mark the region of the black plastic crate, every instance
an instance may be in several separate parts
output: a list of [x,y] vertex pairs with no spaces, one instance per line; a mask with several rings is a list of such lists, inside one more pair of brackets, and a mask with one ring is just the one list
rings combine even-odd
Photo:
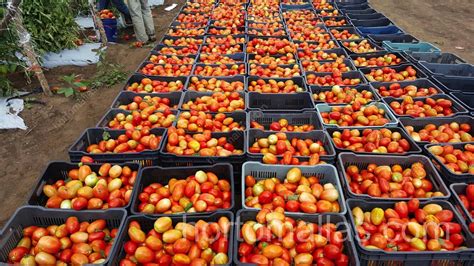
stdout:
[[[159,63],[154,63],[150,61],[145,61],[141,63],[136,70],[135,73],[140,75],[144,75],[148,77],[169,77],[173,78],[173,76],[164,76],[148,74],[143,72],[142,70],[149,65],[153,65],[153,67],[160,66],[165,66],[168,64],[166,63],[161,64]],[[193,61],[192,63],[184,64],[186,66],[192,65],[196,63],[196,59],[197,55],[193,55],[189,56],[176,56],[181,59],[188,58],[193,59]],[[164,55],[169,57],[173,55],[171,55]],[[187,77],[185,76],[177,76],[180,77]],[[148,60],[149,58],[145,59]]]
[[433,76],[432,79],[439,84],[444,91],[449,92],[457,92],[470,93],[474,93],[474,78],[468,77],[464,77],[442,76]]
[[378,19],[382,18],[386,18],[386,16],[382,13],[361,14],[350,13],[346,15],[349,19],[360,20]]
[[[285,82],[289,80],[293,81],[293,83],[303,89],[302,93],[303,92],[307,92],[308,91],[303,77],[299,76],[297,76],[289,78],[273,78],[265,77],[253,76],[249,76],[247,79],[247,83],[245,87],[248,92],[250,92],[249,90],[249,86],[252,81],[264,80],[267,84],[269,80],[273,80],[277,82]],[[262,93],[265,94],[275,94],[273,93]],[[300,70],[303,71],[303,70],[300,66]],[[301,93],[299,92],[293,92],[296,93]],[[283,94],[281,93],[275,93],[278,94]],[[258,93],[260,92],[255,92]]]
[[[330,105],[326,103],[321,103],[316,105],[316,112],[318,113],[319,119],[324,128],[351,128],[355,126],[340,126],[337,124],[324,123],[324,118],[322,117],[322,113],[328,113],[332,112],[333,108],[338,107],[342,109],[348,105],[346,104]],[[378,102],[374,102],[376,103],[371,103],[363,106],[366,106],[364,107],[372,106],[376,106],[377,108],[385,111],[384,118],[388,120],[387,121],[383,126],[397,126],[398,124],[398,120],[392,113],[389,108],[386,104]],[[368,127],[373,127],[371,126],[365,126]]]
[[371,8],[367,1],[366,1],[362,3],[345,3],[345,4],[337,2],[337,8],[343,12],[353,10],[363,10]]
[[[121,237],[116,239],[116,248],[111,256],[113,258],[109,265],[120,265],[120,262],[125,256],[124,246],[125,242],[129,241],[130,239],[127,232],[130,224],[133,221],[137,221],[140,225],[142,230],[146,233],[154,228],[154,224],[157,218],[150,217],[143,215],[133,215],[128,217],[125,221],[123,228],[123,233],[119,236]],[[181,215],[180,217],[174,216],[170,216],[173,223],[173,228],[177,223],[181,222],[190,223],[194,223],[200,220],[203,220],[207,222],[217,222],[220,217],[227,217],[233,226],[234,216],[232,212],[225,211],[221,211],[212,214],[203,216],[199,215]],[[228,238],[229,242],[228,250],[227,254],[229,261],[227,265],[231,265],[232,261],[233,253],[233,245],[234,227],[231,225]]]
[[[186,77],[174,77],[154,76],[148,76],[141,74],[133,74],[129,79],[126,84],[124,88],[124,91],[129,91],[128,88],[130,86],[134,83],[136,83],[140,84],[142,79],[147,78],[152,80],[153,81],[164,81],[169,83],[170,82],[180,82],[183,84],[183,88],[181,91],[187,86],[188,78]],[[153,92],[149,92],[154,94],[156,94]]]
[[440,172],[442,176],[447,183],[447,184],[463,182],[461,183],[471,183],[474,179],[474,175],[469,173],[457,174],[451,171],[434,155],[429,151],[429,147],[436,146],[443,146],[450,145],[454,147],[454,149],[459,149],[464,150],[464,144],[474,144],[474,142],[464,142],[460,143],[446,143],[428,144],[423,147],[426,153],[431,159],[433,163],[437,168]]
[[[64,224],[68,217],[74,216],[78,218],[80,222],[85,221],[91,222],[100,219],[106,220],[107,228],[118,228],[116,239],[120,239],[123,234],[123,228],[125,224],[127,213],[124,209],[117,209],[101,211],[83,211],[79,212],[70,210],[58,209],[49,209],[33,206],[24,206],[19,208],[18,208],[5,225],[0,233],[0,262],[7,262],[9,252],[16,246],[23,236],[23,229],[29,226],[41,226],[46,227],[52,225],[57,225]],[[114,258],[113,254],[117,251],[118,246],[115,241],[111,249],[108,257],[103,264],[106,264]]]
[[[329,49],[317,50],[311,50],[312,54],[316,54],[317,52],[322,51],[328,54],[336,54],[337,57],[346,59],[348,58],[348,54],[346,50],[342,48],[338,47],[338,48]],[[307,60],[316,61],[335,61],[335,59],[330,58],[326,58],[323,60],[317,60],[309,59],[301,57],[300,59],[299,57],[297,58],[301,61]],[[297,44],[302,42],[295,42],[296,46]],[[310,44],[312,43],[316,43],[317,45],[317,42],[309,42]],[[336,42],[334,43],[338,46],[340,45]],[[298,49],[298,52],[302,51],[302,49]]]
[[378,19],[373,19],[363,20],[351,19],[352,24],[357,27],[376,27],[393,25],[392,21],[390,19],[386,18],[380,18]]
[[[199,97],[208,96],[210,96],[214,94],[216,92],[206,92],[190,91],[186,91],[183,96],[182,101],[179,108],[183,111],[190,110],[188,109],[183,109],[182,106],[184,104],[190,102],[188,101],[193,101]],[[240,91],[238,92],[240,96],[244,101],[246,107],[248,107],[248,103],[246,98],[246,94],[244,91]],[[235,110],[238,111],[243,111],[241,110]],[[244,84],[246,84],[245,81]]]
[[[362,54],[354,54],[350,55],[350,57],[354,62],[357,58],[361,57],[360,58],[370,59],[373,58],[382,57],[385,55],[392,54],[401,59],[401,60],[400,64],[404,64],[409,62],[409,61],[406,57],[406,56],[401,53],[397,52],[381,51],[378,52]],[[365,68],[370,66],[358,66],[360,67],[355,66],[358,68]]]
[[338,40],[342,40],[344,39],[339,39],[335,38],[334,34],[330,31],[335,30],[336,30],[340,32],[341,31],[347,30],[349,33],[358,35],[361,38],[353,39],[345,39],[348,40],[354,40],[363,39],[360,32],[354,27],[352,26],[344,26],[340,27],[331,27],[328,31],[332,37],[332,39]]
[[450,189],[453,196],[452,198],[452,202],[457,209],[461,215],[465,220],[467,225],[474,222],[474,218],[466,208],[464,204],[462,202],[459,196],[461,194],[465,194],[466,189],[468,184],[464,183],[455,183],[450,185]]
[[[474,125],[474,117],[467,115],[458,115],[460,116],[448,117],[435,117],[415,119],[411,117],[403,117],[399,118],[400,122],[406,131],[406,126],[412,126],[416,132],[424,128],[427,124],[432,124],[438,127],[444,124],[449,124],[452,122],[456,122],[460,124],[465,123],[470,125]],[[414,141],[421,146],[429,143],[431,142],[426,141]],[[474,129],[473,127],[469,133],[474,136]]]
[[369,14],[378,13],[378,11],[372,8],[368,8],[366,9],[359,9],[347,10],[344,12],[348,17],[349,15],[350,14]]
[[[232,54],[219,54],[219,55],[227,57],[232,59],[238,63],[246,63],[246,59],[245,50],[243,50],[243,52],[236,53]],[[201,53],[197,56],[196,63],[204,63],[200,61],[200,59],[203,54],[206,55],[210,55],[208,54]]]
[[[325,150],[327,154],[320,156],[320,160],[327,162],[334,162],[336,155],[334,148],[330,140],[330,136],[325,131],[321,130],[314,130],[316,131],[304,132],[284,132],[286,135],[288,140],[291,140],[292,138],[305,139],[310,139],[314,141],[321,141]],[[248,148],[250,148],[254,142],[258,139],[267,137],[272,134],[277,133],[273,131],[263,131],[256,129],[248,129],[248,141],[247,148],[248,158],[260,161],[263,157],[263,153],[251,153]],[[309,158],[309,156],[298,156],[302,158],[306,157]]]
[[[214,138],[227,137],[227,141],[232,144],[235,148],[243,151],[243,153],[238,155],[233,155],[225,157],[217,156],[209,156],[187,155],[176,155],[168,152],[166,149],[168,141],[168,133],[163,137],[162,142],[160,156],[161,161],[169,166],[187,166],[205,164],[226,163],[230,163],[237,164],[241,163],[245,160],[246,156],[246,146],[247,144],[245,131],[236,130],[229,132],[214,132],[210,134]],[[195,134],[200,134],[198,133],[192,133]]]
[[397,43],[415,43],[420,41],[415,37],[409,34],[368,34],[367,37],[369,39],[378,45],[381,46],[383,41],[389,41]]
[[[228,118],[233,118],[234,122],[240,123],[238,124],[245,127],[246,130],[248,124],[247,119],[247,113],[244,111],[236,111],[234,112],[225,112],[221,113],[215,112],[205,112],[203,113],[210,114],[211,114],[213,118],[214,118],[216,114],[225,114],[227,119]],[[173,124],[175,128],[177,124],[177,121],[182,114],[186,112],[192,112],[188,110],[189,111],[181,111],[177,117],[177,118]],[[196,132],[185,129],[186,133],[192,133],[190,134],[198,133],[202,133],[202,131],[196,131]],[[212,131],[215,132],[223,132],[221,131]]]
[[210,212],[191,213],[187,214],[183,213],[161,214],[146,214],[139,212],[138,206],[140,203],[138,197],[145,187],[153,183],[158,183],[164,186],[166,186],[171,179],[183,180],[190,176],[193,176],[197,171],[201,170],[205,172],[212,172],[220,179],[227,180],[231,186],[231,191],[232,199],[230,208],[226,209],[219,209],[218,211],[231,211],[234,207],[236,199],[235,198],[235,185],[232,165],[227,163],[218,164],[203,166],[175,167],[165,168],[157,166],[147,167],[141,169],[139,176],[136,180],[134,191],[131,201],[131,206],[130,210],[133,215],[141,215],[141,214],[153,217],[167,216],[170,217],[180,217],[184,215],[209,215],[217,211]]
[[[121,104],[122,105],[127,105],[134,101],[133,100],[135,96],[145,97],[146,96],[155,97],[166,98],[170,100],[170,109],[178,109],[179,106],[181,102],[181,98],[183,94],[182,92],[158,93],[136,93],[129,91],[123,91],[118,94],[118,95],[114,100],[110,108],[119,108]],[[171,108],[174,107],[176,108]]]
[[[359,39],[357,40],[340,40],[341,46],[342,47],[346,50],[349,55],[354,54],[360,55],[373,53],[382,51],[386,51],[386,49],[380,46],[373,42],[369,39]],[[368,52],[358,53],[352,51],[348,48],[343,45],[344,42],[352,42],[359,43],[363,41],[363,40],[367,40],[367,41],[375,51]]]
[[338,155],[337,165],[342,183],[345,189],[344,190],[349,198],[387,201],[393,201],[408,200],[411,198],[390,198],[374,197],[367,194],[355,194],[350,188],[346,172],[346,168],[351,165],[355,165],[360,169],[358,170],[367,169],[368,164],[387,165],[391,166],[395,165],[399,165],[405,168],[409,167],[414,163],[419,162],[423,164],[427,175],[425,178],[432,182],[433,187],[433,191],[437,191],[442,192],[445,196],[432,198],[418,198],[421,200],[438,199],[449,200],[451,193],[447,186],[444,183],[441,177],[432,163],[429,158],[423,155],[409,155],[404,157],[388,155],[360,155],[352,153],[347,153],[345,152]]
[[420,65],[424,67],[427,72],[433,75],[437,75],[437,76],[441,75],[446,76],[452,76],[469,77],[474,78],[474,66],[469,64],[446,64],[428,63],[423,61],[419,61]]
[[417,86],[415,87],[422,88],[427,88],[432,87],[436,89],[439,95],[440,94],[444,94],[444,93],[440,88],[439,86],[438,86],[428,79],[419,79],[411,81],[390,82],[371,82],[370,85],[374,90],[375,93],[381,98],[386,98],[381,96],[378,90],[380,87],[384,86],[388,88],[391,84],[398,83],[400,84],[401,88],[404,88],[410,85]]
[[399,28],[397,26],[391,25],[389,25],[387,26],[366,27],[362,26],[357,27],[358,31],[362,33],[363,36],[366,36],[370,34],[380,34],[378,35],[387,34],[403,34],[403,31]]
[[[408,63],[406,64],[402,64],[394,66],[389,66],[387,67],[394,70],[397,72],[404,71],[407,67],[411,66],[415,71],[416,69],[416,79],[427,78],[429,77],[421,70],[416,66],[414,64]],[[386,67],[372,67],[370,68],[363,68],[359,69],[364,75],[364,76],[368,74],[373,70],[376,69],[381,69]],[[367,76],[366,79],[368,80]],[[369,82],[371,82],[370,79]]]
[[[179,36],[174,36],[164,35],[160,41],[159,43],[165,46],[169,46],[164,43],[167,40],[177,40],[183,38],[187,38],[189,37]],[[198,40],[202,40],[205,38],[202,36],[194,36],[189,38]],[[151,53],[152,54],[158,54],[157,52],[152,50]],[[171,46],[174,47],[188,47],[186,46]],[[191,23],[185,23],[188,24],[193,24]],[[176,25],[178,25],[179,24],[174,24]],[[174,23],[172,23],[173,26]]]
[[[36,182],[34,188],[28,198],[27,204],[29,205],[45,207],[48,198],[43,192],[43,187],[46,185],[50,185],[54,184],[57,180],[64,180],[68,179],[68,172],[73,169],[78,169],[79,167],[77,164],[65,162],[56,162],[50,162]],[[140,171],[141,167],[138,163],[123,163],[121,164],[117,164],[123,167],[128,166],[133,171]],[[88,164],[93,172],[97,173],[102,165],[103,164],[97,164]],[[131,203],[131,199],[130,202],[123,207],[118,209],[127,209]],[[136,178],[138,181],[139,172]]]
[[[420,154],[422,150],[418,146],[408,135],[402,128],[396,127],[370,127],[370,129],[375,130],[380,130],[384,128],[391,130],[392,133],[397,132],[401,134],[401,138],[407,140],[410,145],[410,150],[404,153],[387,153],[388,155],[399,156],[404,156],[414,154]],[[357,154],[365,154],[378,155],[378,153],[368,152],[361,152],[353,151],[348,149],[340,148],[336,147],[332,138],[333,133],[337,131],[342,133],[343,129],[350,129],[348,128],[328,128],[326,129],[329,134],[332,143],[337,153],[346,152],[351,152]],[[350,130],[358,129],[361,133],[362,136],[362,130],[369,129],[366,127],[351,127]]]
[[467,62],[455,54],[451,53],[439,53],[433,52],[435,53],[425,52],[415,52],[407,54],[409,59],[410,58],[413,63],[419,63],[419,61],[423,61],[428,63],[445,64],[460,64],[467,63]]
[[282,114],[266,112],[258,111],[249,111],[248,114],[247,125],[246,129],[251,129],[251,123],[254,121],[258,123],[264,127],[266,131],[270,131],[269,127],[272,122],[277,122],[281,119],[287,119],[289,125],[297,126],[301,126],[306,124],[314,126],[314,130],[322,130],[323,128],[320,120],[319,120],[317,112],[313,111],[308,111],[300,113],[293,113],[289,112]]
[[[326,27],[329,29],[333,27],[350,26],[352,26],[352,24],[348,18],[344,16],[334,16],[332,17],[323,17],[321,18]],[[331,26],[326,25],[326,22],[329,21],[341,21],[344,20],[346,21],[346,24],[343,25]]]
[[[455,251],[437,251],[433,252],[429,251],[415,252],[410,251],[402,252],[391,252],[379,249],[370,249],[363,247],[360,243],[361,240],[358,234],[355,234],[355,240],[358,253],[362,266],[368,265],[387,266],[424,266],[449,264],[453,263],[457,265],[471,265],[474,260],[474,251],[473,253],[474,241],[472,236],[468,234],[468,230],[464,224],[462,219],[452,205],[447,201],[437,200],[420,202],[420,207],[430,203],[438,204],[444,208],[453,211],[455,221],[461,224],[463,232],[468,249]],[[346,201],[349,210],[355,207],[359,207],[364,211],[369,211],[377,207],[384,209],[393,208],[394,202],[370,201],[355,199],[350,199]],[[348,215],[352,230],[355,230],[355,225],[353,215]]]
[[[366,78],[365,77],[361,72],[357,71],[348,71],[350,72],[345,72],[341,73],[342,80],[347,78],[350,79],[360,79],[360,83],[356,85],[337,85],[343,87],[349,86],[350,87],[362,85],[367,84]],[[310,74],[313,74],[318,77],[323,77],[328,75],[332,77],[332,73],[326,72],[306,72],[305,74],[306,78],[306,82],[310,88],[316,87],[319,88],[331,88],[334,86],[323,86],[315,84],[310,84],[308,81],[308,77],[306,77]]]
[[[298,70],[299,71],[295,74],[298,76],[293,76],[289,79],[291,79],[295,77],[302,77],[303,73],[303,71],[300,66],[296,61],[294,64],[285,64],[279,65],[277,66],[285,69],[289,69],[294,70],[296,66]],[[263,78],[267,78],[271,79],[273,77],[269,76],[259,76],[251,74],[251,72],[252,66],[258,67],[259,66],[265,69],[269,68],[270,65],[260,64],[247,64],[247,69],[246,73],[251,77]]]
[[[117,114],[121,113],[125,115],[125,116],[133,114],[132,113],[132,111],[129,111],[121,109],[109,109],[107,112],[100,120],[97,124],[96,127],[98,128],[102,127],[105,128],[109,128],[108,123],[113,120]],[[178,112],[177,110],[170,110],[173,115],[177,116]],[[158,111],[154,113],[162,113],[162,111]],[[116,130],[118,129],[113,129]]]
[[[358,255],[356,251],[353,235],[349,225],[345,217],[339,214],[321,214],[317,215],[299,214],[286,214],[284,215],[295,220],[302,220],[308,222],[317,223],[318,225],[322,225],[326,223],[332,223],[336,224],[337,230],[342,231],[344,239],[349,241],[344,241],[344,247],[343,251],[349,258],[349,265],[354,266],[360,266]],[[233,261],[235,265],[249,266],[254,264],[240,262],[238,253],[239,243],[243,241],[240,236],[240,231],[241,227],[245,222],[251,220],[255,222],[258,211],[242,209],[236,213],[236,222],[233,249],[234,259]]]
[[278,113],[292,111],[303,111],[314,110],[314,105],[310,94],[305,92],[301,93],[279,94],[265,94],[254,92],[249,92],[247,96],[247,105],[249,110],[265,111],[274,112]]
[[[373,97],[371,98],[373,99],[367,102],[370,103],[375,101],[379,101],[380,99],[379,97],[369,85],[359,85],[357,86],[340,86],[341,88],[350,87],[355,89],[359,92],[365,91],[372,92]],[[310,86],[311,93],[314,94],[327,91],[331,91],[333,89],[330,87],[326,87]],[[326,103],[322,101],[318,100],[314,100],[314,97],[313,100],[315,104],[322,103]],[[341,104],[339,103],[328,103],[329,104]]]
[[[191,73],[191,75],[203,76],[203,75],[195,73],[197,67],[202,67],[209,66],[214,67],[216,68],[220,66],[220,64],[205,64],[197,63],[199,64],[195,64],[193,69]],[[245,63],[237,63],[233,64],[225,64],[228,70],[229,68],[230,70],[233,65],[237,65],[239,66],[244,65],[244,73],[240,73],[236,75],[238,75],[245,75],[247,71],[247,67]],[[232,76],[205,76],[208,77],[229,77],[236,76],[234,75],[230,75]]]
[[[451,101],[452,103],[451,109],[453,110],[453,114],[447,117],[468,113],[468,111],[459,103],[448,95],[446,94],[436,94],[428,97],[431,98],[435,100],[440,99],[446,99]],[[385,97],[381,99],[390,107],[390,109],[394,115],[400,118],[401,117],[413,117],[405,114],[401,115],[397,114],[390,106],[390,102],[396,101],[401,103],[403,100],[403,98],[402,98]],[[427,97],[415,97],[412,99],[416,102],[417,101],[421,101],[425,102],[425,101]]]
[[192,84],[192,79],[194,78],[198,78],[198,80],[208,80],[206,81],[213,79],[225,81],[230,83],[234,82],[239,81],[243,83],[243,90],[239,91],[242,92],[243,92],[247,90],[246,86],[245,77],[246,76],[240,75],[235,75],[237,76],[225,77],[212,77],[196,76],[192,76],[190,77],[186,87],[185,88],[186,91],[203,92],[215,92],[210,90],[200,91],[194,90],[190,88],[193,83]]
[[459,92],[452,92],[448,94],[454,99],[461,103],[465,108],[471,112],[474,112],[474,92],[465,93]]
[[143,166],[147,166],[156,165],[160,148],[162,146],[164,137],[165,129],[161,128],[151,129],[150,132],[158,136],[162,136],[158,149],[154,150],[146,150],[136,153],[111,153],[93,154],[86,151],[87,145],[99,143],[103,138],[104,132],[108,132],[111,138],[116,139],[120,134],[125,134],[125,130],[113,130],[102,128],[87,128],[75,143],[71,145],[68,151],[71,162],[79,162],[83,156],[88,156],[94,159],[95,162],[99,163],[103,163],[107,162],[112,163],[136,162]]

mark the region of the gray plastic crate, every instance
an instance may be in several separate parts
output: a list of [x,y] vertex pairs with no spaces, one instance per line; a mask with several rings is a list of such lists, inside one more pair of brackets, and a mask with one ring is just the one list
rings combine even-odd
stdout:
[[337,165],[341,181],[344,186],[344,190],[349,198],[387,201],[392,201],[409,200],[409,198],[390,198],[374,197],[367,194],[357,194],[352,191],[347,181],[348,179],[346,172],[346,168],[351,165],[356,165],[360,170],[367,169],[368,164],[387,165],[392,166],[396,164],[400,165],[404,168],[410,167],[414,163],[419,162],[424,165],[426,173],[426,178],[432,182],[433,187],[433,191],[441,191],[445,196],[432,198],[419,198],[420,200],[437,199],[449,200],[451,193],[447,186],[444,183],[441,177],[432,163],[429,158],[423,155],[411,155],[402,157],[387,155],[360,155],[352,153],[342,153],[338,155]]
[[[321,130],[314,130],[316,131],[304,132],[285,132],[287,139],[291,140],[292,138],[305,139],[310,139],[314,141],[318,140],[322,142],[327,155],[321,155],[320,159],[327,162],[331,162],[335,160],[336,153],[332,144],[331,145],[330,136],[325,131]],[[263,131],[256,129],[249,129],[248,132],[247,149],[248,157],[252,159],[261,159],[264,155],[261,153],[253,153],[249,152],[249,147],[258,139],[267,137],[272,134],[277,133],[273,131]]]
[[[321,104],[317,104],[316,106],[316,110],[318,114],[319,118],[319,119],[324,127],[328,128],[331,127],[338,128],[342,127],[336,124],[330,124],[324,123],[324,121],[321,114],[323,112],[331,112],[331,110],[335,107],[344,107],[348,105],[346,104],[335,105]],[[366,106],[366,107],[375,105],[376,107],[385,111],[385,116],[383,116],[389,120],[389,122],[381,126],[397,126],[398,122],[398,120],[392,113],[390,109],[386,104],[378,102],[374,102],[364,106]],[[347,126],[350,127],[355,127],[353,126]],[[368,126],[366,127],[370,127],[372,126]]]
[[[467,109],[465,108],[459,103],[453,99],[453,98],[446,94],[436,94],[428,97],[431,98],[435,100],[440,99],[446,99],[451,101],[452,103],[451,109],[453,110],[453,114],[447,117],[468,113]],[[396,117],[400,118],[401,117],[413,117],[405,114],[401,115],[397,114],[390,106],[390,102],[396,101],[401,103],[404,100],[400,98],[387,97],[383,97],[381,101],[385,102],[390,109]],[[426,101],[426,97],[414,97],[413,99],[415,102],[418,101]]]
[[[461,116],[447,117],[435,117],[415,119],[411,117],[402,117],[399,119],[404,129],[408,133],[406,129],[407,126],[413,126],[416,133],[417,132],[422,129],[429,124],[433,124],[438,127],[444,124],[449,124],[452,122],[456,122],[460,124],[465,123],[470,125],[474,125],[474,117],[467,115],[459,115]],[[428,144],[431,142],[425,141],[415,141],[417,144],[422,145]],[[473,127],[469,133],[474,136],[474,129]]]
[[[392,252],[378,249],[376,250],[363,247],[360,243],[361,240],[358,234],[355,234],[356,246],[362,266],[369,265],[386,266],[384,265],[399,266],[420,266],[443,265],[449,265],[453,263],[456,265],[471,265],[474,260],[474,240],[470,234],[467,234],[468,230],[464,224],[462,219],[453,206],[447,201],[437,200],[420,202],[420,207],[430,203],[440,204],[445,209],[453,211],[454,215],[454,220],[461,224],[463,232],[468,249],[455,251],[425,251],[421,252],[403,251]],[[364,211],[369,211],[376,207],[384,209],[393,208],[394,202],[370,201],[354,199],[348,199],[346,202],[350,213],[353,207],[359,207]],[[348,217],[351,224],[352,229],[356,230],[353,216],[349,213]]]
[[308,111],[300,113],[292,113],[288,112],[283,114],[273,113],[258,111],[249,111],[248,114],[247,125],[246,129],[251,129],[251,122],[255,121],[256,122],[265,127],[265,130],[270,131],[269,127],[271,123],[279,121],[281,119],[287,119],[289,124],[290,125],[299,126],[307,124],[314,126],[314,130],[322,130],[323,128],[316,112],[314,111]]
[[[107,228],[118,228],[116,239],[119,239],[123,233],[127,213],[124,209],[117,209],[101,211],[83,211],[79,212],[71,210],[57,209],[47,209],[42,207],[30,206],[23,206],[16,210],[15,212],[7,222],[0,233],[0,262],[6,262],[0,264],[7,265],[9,252],[16,246],[23,236],[22,230],[29,226],[41,226],[46,227],[52,225],[57,225],[64,224],[68,217],[75,216],[81,221],[86,221],[91,222],[100,219],[106,220]],[[104,263],[105,265],[113,259],[113,255],[119,246],[115,243],[114,243],[107,258]]]
[[[302,166],[280,165],[267,165],[256,162],[245,162],[242,167],[242,205],[244,209],[255,210],[259,209],[248,207],[245,203],[245,177],[249,175],[253,176],[257,181],[260,180],[275,177],[281,181],[283,181],[286,177],[287,172],[291,169],[296,167],[302,170],[302,175],[307,176],[314,176],[318,178],[321,184],[332,183],[337,190],[339,195],[338,202],[340,206],[340,214],[344,215],[347,211],[344,202],[344,197],[342,187],[338,176],[337,169],[332,165],[324,164],[313,166]],[[286,213],[299,215],[303,213],[293,212],[286,212]]]
[[[343,248],[342,252],[349,257],[349,265],[354,266],[360,266],[358,255],[355,248],[353,234],[345,217],[340,214],[320,214],[316,215],[292,214],[286,214],[284,215],[297,221],[301,220],[318,224],[320,226],[327,223],[334,223],[338,231],[342,231],[343,239],[348,240],[343,242]],[[247,221],[255,221],[258,211],[256,210],[241,209],[236,214],[236,221],[235,225],[233,249],[234,259],[234,265],[251,266],[257,265],[250,263],[240,263],[238,251],[239,245],[242,241],[240,234],[241,226]]]

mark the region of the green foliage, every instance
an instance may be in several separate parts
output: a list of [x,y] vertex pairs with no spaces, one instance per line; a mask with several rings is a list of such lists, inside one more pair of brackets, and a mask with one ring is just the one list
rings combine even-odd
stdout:
[[70,6],[72,10],[73,14],[79,14],[83,15],[91,13],[90,12],[89,7],[88,0],[70,0]]
[[70,75],[62,76],[61,80],[65,82],[66,86],[59,88],[57,91],[58,94],[63,94],[65,97],[76,96],[80,93],[80,88],[88,85],[88,83],[80,80],[77,75],[73,74]]
[[70,5],[70,0],[24,0],[21,5],[25,27],[32,36],[37,51],[41,54],[48,52],[57,52],[64,49],[76,47],[75,42],[78,36],[79,29],[74,19],[75,13],[74,15]]
[[97,89],[103,87],[109,87],[114,85],[123,81],[127,78],[128,73],[122,71],[123,66],[107,62],[102,53],[100,56],[101,60],[97,63],[97,71],[93,78],[91,79],[90,84],[91,89]]

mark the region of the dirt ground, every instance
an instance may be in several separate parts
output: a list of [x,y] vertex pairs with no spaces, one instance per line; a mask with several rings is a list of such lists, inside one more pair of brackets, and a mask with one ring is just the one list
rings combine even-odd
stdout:
[[[0,206],[0,225],[4,223],[13,213],[16,209],[25,203],[34,183],[41,174],[49,161],[69,159],[67,152],[68,148],[79,136],[84,129],[94,126],[108,109],[119,91],[123,88],[124,84],[118,84],[110,88],[103,88],[79,95],[79,99],[71,99],[60,96],[56,96],[49,98],[39,95],[34,96],[39,100],[45,102],[45,105],[34,104],[32,108],[24,110],[21,114],[28,127],[27,131],[18,130],[0,131],[0,196],[3,202]],[[470,37],[474,36],[472,27],[474,23],[473,18],[474,3],[470,0],[434,0],[430,1],[408,0],[403,1],[371,0],[370,2],[373,7],[386,15],[407,32],[425,41],[434,43],[446,51],[454,52],[470,62],[474,62],[473,46]],[[140,49],[129,47],[129,42],[110,46],[108,50],[109,59],[124,66],[124,70],[131,73],[146,56],[150,48],[145,47]],[[156,32],[159,41],[185,0],[172,1],[166,0],[164,5],[154,10]],[[56,84],[59,78],[72,73],[79,74],[85,79],[90,78],[95,72],[95,66],[87,67],[65,67],[53,69],[47,72],[47,77],[51,84]],[[176,2],[180,5],[171,12],[165,12],[164,7]],[[459,51],[455,46],[464,47]],[[17,79],[20,84],[22,79]]]
[[422,41],[426,41],[432,43],[438,47],[444,52],[448,52],[455,53],[469,63],[474,63],[474,45],[472,41],[474,34],[474,1],[470,0],[406,0],[402,1],[394,0],[369,0],[370,5],[376,10],[382,13],[409,34],[414,36]]

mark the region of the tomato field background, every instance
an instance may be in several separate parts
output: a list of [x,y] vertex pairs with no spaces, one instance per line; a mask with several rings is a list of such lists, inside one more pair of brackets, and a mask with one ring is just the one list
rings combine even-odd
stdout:
[[[69,161],[67,150],[84,129],[94,126],[108,109],[117,93],[124,86],[123,82],[108,88],[103,88],[80,94],[77,99],[56,96],[48,98],[41,95],[35,95],[37,100],[44,101],[45,105],[35,104],[29,109],[25,109],[21,115],[30,129],[24,131],[18,130],[0,131],[1,136],[0,143],[0,196],[3,200],[0,210],[0,224],[4,224],[7,220],[19,206],[23,205],[30,192],[35,181],[40,175],[49,161],[58,160]],[[370,4],[377,10],[383,13],[406,31],[422,40],[433,43],[444,51],[455,53],[470,63],[474,63],[473,45],[470,40],[474,33],[474,18],[473,14],[474,4],[473,0],[408,0],[404,1],[392,0],[371,0]],[[123,70],[131,73],[149,52],[150,47],[138,48],[130,48],[129,42],[108,46],[108,59],[113,63],[123,65]],[[164,5],[153,10],[156,33],[159,40],[184,2],[183,0],[173,1],[166,0]],[[74,73],[86,78],[93,76],[96,70],[96,66],[80,67],[69,66],[50,70],[45,74],[52,85],[63,76]],[[16,87],[21,87],[24,83],[23,75],[13,79]],[[165,12],[164,7],[176,2],[179,6],[170,12]],[[39,86],[34,82],[30,87]]]

